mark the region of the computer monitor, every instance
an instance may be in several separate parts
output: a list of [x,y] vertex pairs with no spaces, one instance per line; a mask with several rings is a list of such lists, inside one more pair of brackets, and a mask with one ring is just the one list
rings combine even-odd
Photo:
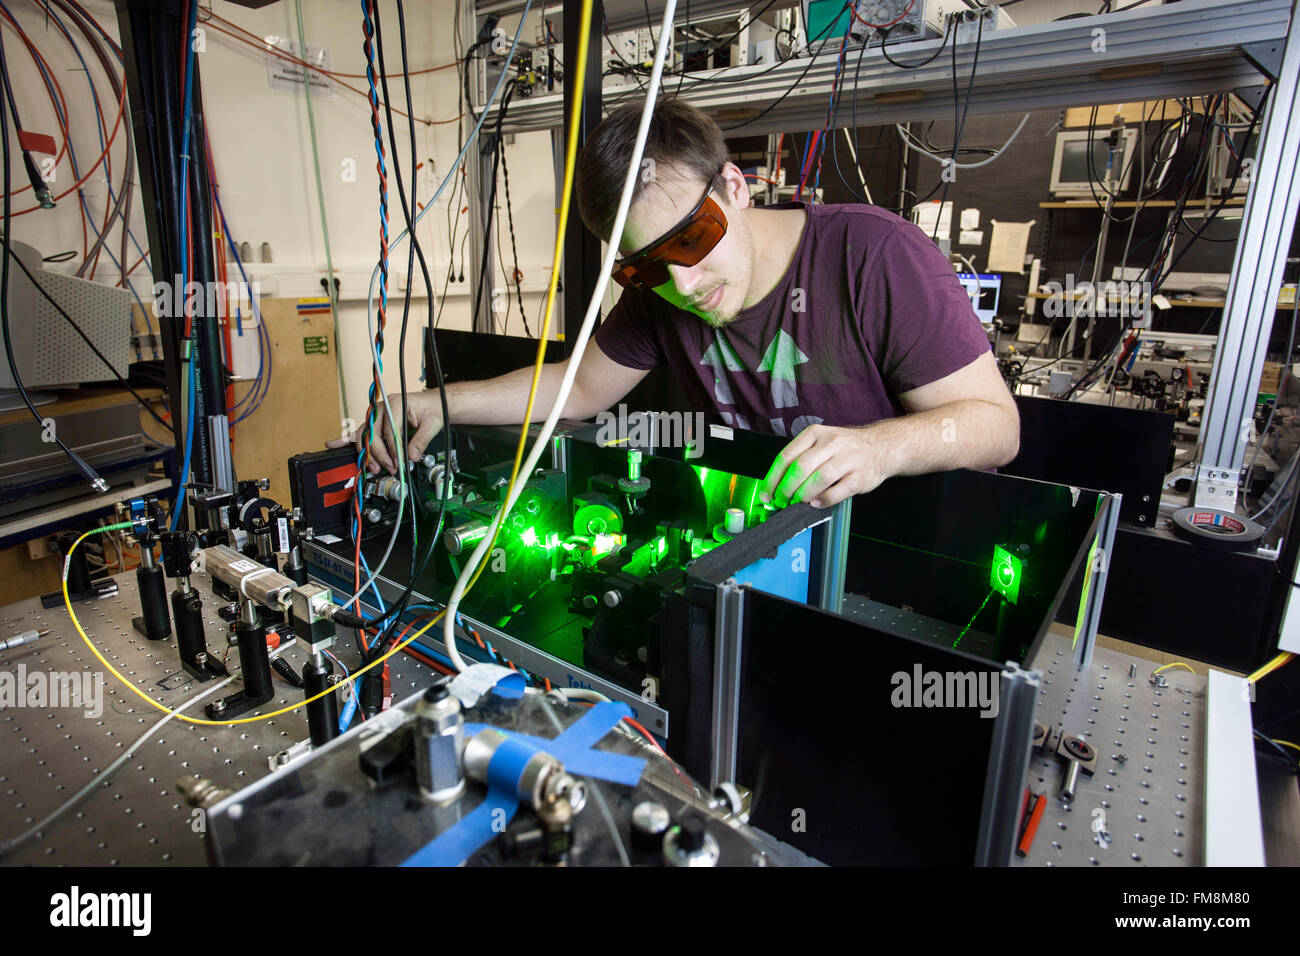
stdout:
[[[1050,191],[1057,197],[1088,197],[1102,194],[1102,182],[1105,178],[1110,147],[1107,141],[1109,128],[1080,129],[1057,133],[1051,176]],[[1125,128],[1117,144],[1110,177],[1119,181],[1119,192],[1127,188],[1131,177],[1137,133],[1136,128]],[[1088,160],[1088,144],[1090,137],[1092,144],[1092,164]]]
[[1242,209],[1222,208],[1210,219],[1205,210],[1190,210],[1182,213],[1182,221],[1174,236],[1172,248],[1168,260],[1174,269],[1162,283],[1162,288],[1171,291],[1188,291],[1199,290],[1206,295],[1212,289],[1221,295],[1225,294],[1232,269],[1242,217]]
[[[1207,171],[1207,196],[1219,197],[1230,191],[1233,196],[1245,195],[1249,189],[1251,167],[1257,159],[1259,135],[1251,135],[1251,128],[1230,130],[1216,128],[1213,133]],[[1241,162],[1241,167],[1234,184],[1233,173],[1238,170],[1239,158]]]
[[982,323],[992,323],[997,315],[1002,276],[998,274],[986,274],[958,273],[958,278],[971,300],[972,307]]

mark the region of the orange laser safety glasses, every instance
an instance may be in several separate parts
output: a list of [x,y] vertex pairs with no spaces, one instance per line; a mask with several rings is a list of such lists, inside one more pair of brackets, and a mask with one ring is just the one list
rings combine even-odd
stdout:
[[620,285],[648,291],[671,280],[668,265],[694,266],[710,253],[726,233],[727,220],[720,206],[711,198],[711,183],[689,214],[669,231],[640,250],[616,262],[612,276]]

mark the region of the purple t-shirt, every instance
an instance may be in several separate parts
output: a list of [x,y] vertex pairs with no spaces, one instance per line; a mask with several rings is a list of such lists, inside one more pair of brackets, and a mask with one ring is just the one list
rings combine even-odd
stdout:
[[773,208],[805,208],[809,214],[794,259],[774,289],[723,329],[715,330],[694,314],[677,308],[653,292],[627,289],[594,337],[607,358],[628,368],[649,369],[665,363],[684,389],[692,408],[717,410],[726,422],[741,428],[790,436],[815,423],[853,427],[902,414],[896,396],[944,377],[968,365],[991,348],[966,293],[946,258],[920,229],[891,213],[866,205],[810,206],[791,202]]

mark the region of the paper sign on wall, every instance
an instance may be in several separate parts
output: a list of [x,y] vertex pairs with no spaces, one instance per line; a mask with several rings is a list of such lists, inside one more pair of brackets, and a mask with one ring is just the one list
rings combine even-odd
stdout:
[[1021,223],[1013,222],[1003,222],[991,219],[992,230],[988,266],[989,272],[1023,274],[1025,270],[1025,257],[1031,228],[1035,225],[1036,219]]
[[936,240],[950,240],[950,234],[952,214],[952,202],[935,200],[915,206],[913,213],[916,224],[925,234]]
[[[331,78],[313,70],[308,69],[284,57],[268,51],[266,55],[269,89],[281,92],[301,93],[304,85],[304,72],[310,76],[310,90],[312,98],[332,98],[334,94],[334,84]],[[329,52],[323,48],[306,45],[307,55],[303,57],[296,42],[284,37],[268,36],[263,39],[267,45],[326,71],[330,68]]]

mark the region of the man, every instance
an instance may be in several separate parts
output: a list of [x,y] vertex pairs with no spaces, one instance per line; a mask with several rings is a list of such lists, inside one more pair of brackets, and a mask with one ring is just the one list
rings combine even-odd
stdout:
[[[1005,465],[1018,451],[1019,418],[967,296],[949,263],[917,227],[869,205],[752,207],[743,173],[730,162],[722,133],[710,119],[681,101],[666,100],[654,115],[614,275],[625,291],[585,352],[563,415],[585,420],[617,403],[655,366],[666,363],[695,406],[715,409],[734,426],[791,436],[766,476],[761,498],[780,507],[803,500],[821,508],[872,490],[890,476]],[[608,242],[639,119],[640,105],[617,110],[598,126],[582,151],[576,173],[580,212],[587,227]],[[522,418],[533,369],[527,368],[491,380],[448,385],[448,411],[455,424],[510,424]],[[438,395],[428,391],[409,397],[410,458],[421,454],[443,425]],[[565,366],[547,365],[538,392],[533,420],[542,420],[551,406]],[[384,422],[382,443],[372,445],[371,471],[395,467],[392,433]]]

